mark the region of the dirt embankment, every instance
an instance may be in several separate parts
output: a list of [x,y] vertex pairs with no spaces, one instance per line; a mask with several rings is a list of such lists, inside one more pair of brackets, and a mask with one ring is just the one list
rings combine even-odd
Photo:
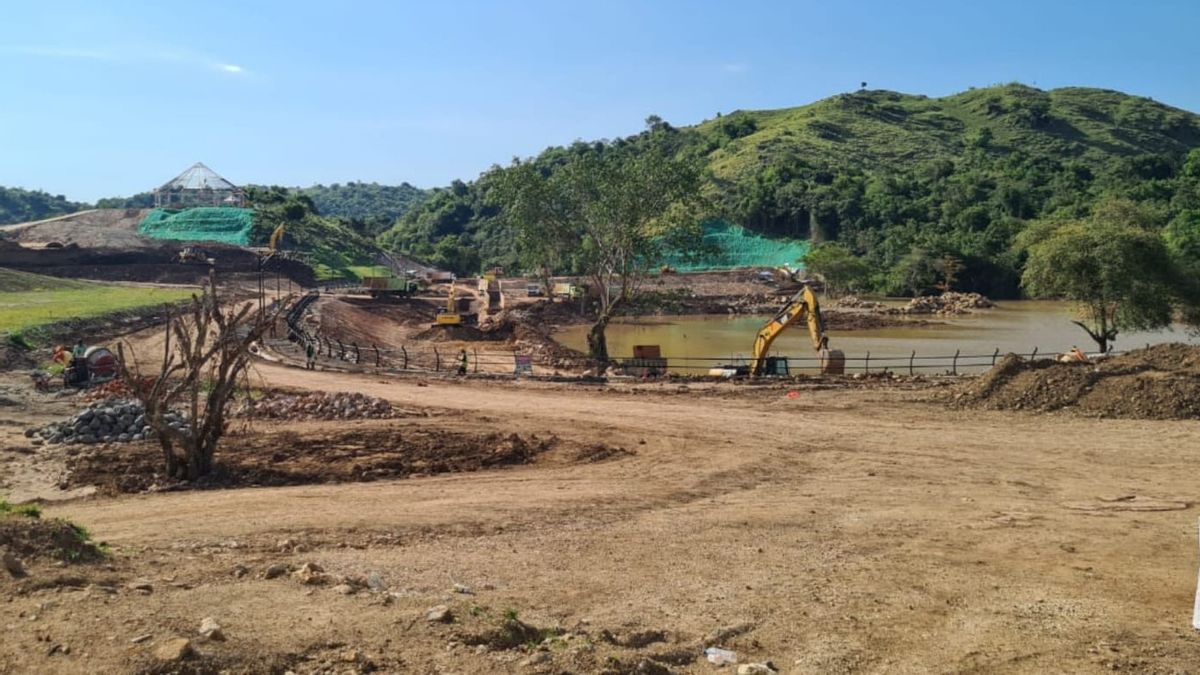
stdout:
[[[349,428],[333,428],[311,431],[278,430],[267,433],[242,433],[230,435],[222,445],[215,474],[199,486],[220,488],[360,482],[484,470],[529,463],[558,444],[555,439],[497,433],[472,433],[416,428],[353,425]],[[162,452],[156,443],[145,442],[123,446],[97,446],[84,449],[68,460],[65,487],[96,486],[101,493],[112,494],[161,490],[176,484],[162,473]]]
[[984,375],[964,386],[954,394],[954,403],[959,406],[1009,410],[1024,410],[1046,412],[1062,410],[1090,416],[1143,419],[1200,419],[1200,348],[1181,344],[1166,344],[1130,352],[1094,363],[1062,363],[1050,360],[1030,361],[1011,354]]

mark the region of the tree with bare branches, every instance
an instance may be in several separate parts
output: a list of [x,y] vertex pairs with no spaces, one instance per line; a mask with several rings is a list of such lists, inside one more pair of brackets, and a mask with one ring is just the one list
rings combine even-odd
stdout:
[[[278,317],[278,308],[260,308],[254,303],[231,303],[224,308],[218,294],[214,276],[210,275],[200,295],[193,295],[191,307],[175,316],[169,308],[161,365],[157,373],[144,377],[137,364],[126,360],[126,345],[118,345],[124,380],[144,406],[147,423],[155,433],[163,450],[167,476],[191,482],[212,472],[215,450],[227,428],[226,409],[239,385],[244,382],[256,345]],[[173,410],[185,412],[183,423],[172,422],[167,415]]]

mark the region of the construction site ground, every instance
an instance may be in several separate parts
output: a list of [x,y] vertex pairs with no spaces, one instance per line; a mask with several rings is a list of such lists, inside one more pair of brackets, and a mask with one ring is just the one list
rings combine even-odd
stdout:
[[[259,474],[197,490],[124,493],[152,486],[104,483],[95,495],[66,472],[82,453],[30,447],[20,431],[74,410],[67,400],[13,395],[0,428],[0,474],[11,499],[76,497],[46,504],[45,518],[69,517],[113,550],[104,562],[59,566],[46,558],[27,561],[29,577],[17,581],[0,572],[0,672],[684,672],[717,672],[703,657],[708,645],[734,650],[741,663],[770,661],[782,672],[1191,672],[1200,661],[1200,644],[1190,623],[1197,564],[1194,457],[1200,438],[1198,422],[1097,419],[946,407],[946,391],[932,383],[848,379],[754,387],[731,384],[570,384],[383,377],[259,365],[255,378],[263,386],[318,391],[354,391],[386,398],[414,413],[390,420],[234,424],[230,457],[268,472],[303,466],[286,487],[265,487]],[[426,470],[379,462],[411,442],[422,462],[447,454],[467,459]],[[146,470],[153,448],[118,446],[109,471]],[[191,638],[196,655],[181,661],[159,661],[154,653],[176,637]],[[225,641],[204,640],[196,632],[207,616],[221,624]],[[518,461],[482,462],[490,453],[511,458],[516,436],[524,446]],[[352,465],[394,472],[364,478]]]

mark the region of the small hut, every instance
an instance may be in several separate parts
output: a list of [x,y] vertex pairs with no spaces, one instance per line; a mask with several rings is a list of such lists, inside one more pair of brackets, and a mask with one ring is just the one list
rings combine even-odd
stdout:
[[216,207],[243,207],[245,203],[245,194],[242,189],[219,175],[202,163],[197,162],[175,178],[158,188],[154,194],[156,207],[163,208]]

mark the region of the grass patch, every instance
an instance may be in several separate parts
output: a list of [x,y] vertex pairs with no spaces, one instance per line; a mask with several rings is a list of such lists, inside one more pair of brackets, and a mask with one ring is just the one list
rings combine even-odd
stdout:
[[41,325],[67,320],[94,317],[120,311],[169,303],[188,298],[193,291],[186,289],[120,286],[47,277],[0,269],[0,332],[13,333],[11,339],[21,340],[19,333]]
[[41,508],[33,504],[21,505],[11,505],[7,500],[0,499],[0,516],[5,516],[9,515],[16,516],[21,516],[35,519],[39,519],[42,514]]

